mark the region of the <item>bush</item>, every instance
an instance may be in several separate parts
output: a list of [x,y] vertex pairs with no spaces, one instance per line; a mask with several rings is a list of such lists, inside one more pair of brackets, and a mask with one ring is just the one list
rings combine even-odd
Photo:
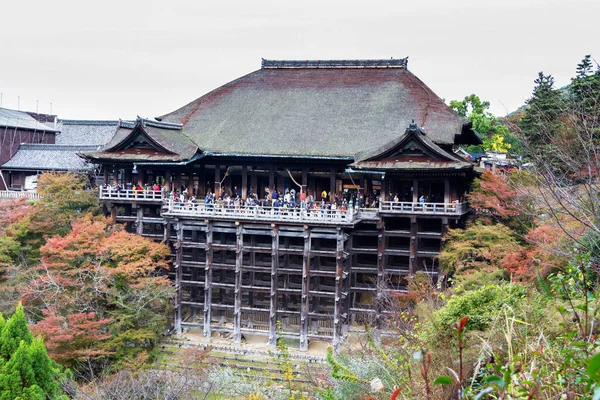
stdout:
[[451,334],[454,326],[463,316],[468,318],[466,330],[486,331],[501,312],[503,308],[508,307],[516,311],[523,302],[527,303],[527,291],[526,287],[510,283],[498,285],[488,285],[476,290],[466,292],[462,294],[457,294],[451,297],[446,306],[439,310],[434,316],[435,320],[436,330],[441,334],[447,333]]

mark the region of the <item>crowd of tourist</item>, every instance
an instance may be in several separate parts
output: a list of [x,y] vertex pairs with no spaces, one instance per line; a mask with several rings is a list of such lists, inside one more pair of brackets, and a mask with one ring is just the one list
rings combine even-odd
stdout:
[[[349,209],[378,209],[380,200],[378,193],[374,191],[366,196],[361,191],[355,192],[335,193],[332,198],[325,189],[315,195],[289,188],[282,191],[265,189],[264,197],[259,197],[252,186],[248,189],[244,199],[242,188],[235,186],[231,189],[224,186],[219,194],[213,192],[209,189],[204,198],[198,198],[186,188],[168,190],[164,187],[157,183],[149,183],[144,185],[128,183],[123,184],[117,183],[113,184],[105,183],[103,187],[105,191],[116,197],[146,197],[155,198],[161,193],[163,198],[171,200],[175,206],[192,210],[205,209],[222,209],[241,212],[268,209],[275,212],[292,210],[321,211],[331,214],[339,211],[344,214]],[[412,202],[412,195],[405,194],[401,195],[391,193],[384,199],[391,203]],[[444,199],[442,195],[425,196],[421,194],[418,199],[419,203],[441,203]]]

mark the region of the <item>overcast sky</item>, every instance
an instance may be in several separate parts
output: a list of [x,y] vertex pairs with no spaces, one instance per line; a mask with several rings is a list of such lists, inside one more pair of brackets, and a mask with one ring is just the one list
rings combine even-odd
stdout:
[[182,0],[105,0],[99,1],[63,0],[44,1],[4,0],[0,8],[2,15],[0,26],[0,91],[3,95],[3,107],[16,109],[19,95],[21,110],[35,111],[39,99],[39,112],[47,113],[51,110],[62,118],[109,119],[158,116],[178,108],[222,84],[260,68],[261,57],[275,59],[336,59],[409,57],[408,68],[447,101],[475,93],[492,104],[492,113],[503,115],[518,108],[530,95],[538,71],[554,74],[559,85],[567,84],[582,56],[590,53],[600,61],[599,24],[600,0],[436,0],[406,1],[396,0],[294,1],[240,0],[234,1]]

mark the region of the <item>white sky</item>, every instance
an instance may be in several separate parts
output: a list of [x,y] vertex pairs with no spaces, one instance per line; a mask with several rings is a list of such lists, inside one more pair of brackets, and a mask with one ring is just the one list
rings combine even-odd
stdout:
[[515,110],[530,96],[537,73],[542,70],[555,76],[559,85],[567,84],[582,56],[590,53],[600,61],[599,26],[600,0],[497,0],[345,1],[189,0],[109,0],[95,1],[73,0],[4,0],[0,6],[0,90],[3,94],[3,108],[17,108],[17,96],[21,96],[20,109],[35,111],[39,99],[39,112],[53,112],[62,118],[109,119],[158,116],[178,108],[222,84],[260,68],[260,57],[275,59],[335,59],[409,57],[409,68],[446,101],[475,93],[492,104],[492,112],[498,115]]

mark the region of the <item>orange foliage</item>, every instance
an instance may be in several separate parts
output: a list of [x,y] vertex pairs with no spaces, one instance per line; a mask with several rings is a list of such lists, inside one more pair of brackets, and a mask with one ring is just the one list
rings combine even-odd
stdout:
[[170,281],[162,273],[168,269],[169,265],[166,259],[170,254],[169,248],[163,244],[125,232],[120,225],[111,225],[108,219],[87,215],[72,222],[72,231],[64,237],[57,236],[49,239],[41,249],[41,258],[40,273],[24,293],[24,301],[33,302],[39,301],[46,306],[53,306],[62,314],[89,310],[91,303],[102,301],[103,295],[111,290],[127,290],[128,287],[150,289],[170,286]]
[[31,213],[32,207],[24,198],[14,199],[15,200],[0,201],[0,233],[9,225],[17,222]]
[[50,357],[54,360],[66,366],[72,366],[75,362],[104,357],[113,353],[98,347],[99,342],[109,339],[112,335],[108,332],[107,325],[112,321],[108,319],[99,319],[94,312],[72,314],[65,317],[52,314],[49,310],[44,310],[45,319],[29,327],[35,336],[42,336]]
[[531,230],[524,238],[532,245],[512,253],[507,254],[504,258],[502,265],[516,280],[527,281],[536,279],[538,271],[543,277],[556,268],[562,265],[566,262],[566,258],[557,255],[556,248],[565,238],[563,231],[553,223],[547,223]]
[[515,203],[517,192],[509,184],[505,175],[495,174],[493,172],[486,170],[481,177],[475,184],[475,189],[467,196],[471,205],[477,213],[490,215],[504,219],[512,217],[519,214],[519,210]]

